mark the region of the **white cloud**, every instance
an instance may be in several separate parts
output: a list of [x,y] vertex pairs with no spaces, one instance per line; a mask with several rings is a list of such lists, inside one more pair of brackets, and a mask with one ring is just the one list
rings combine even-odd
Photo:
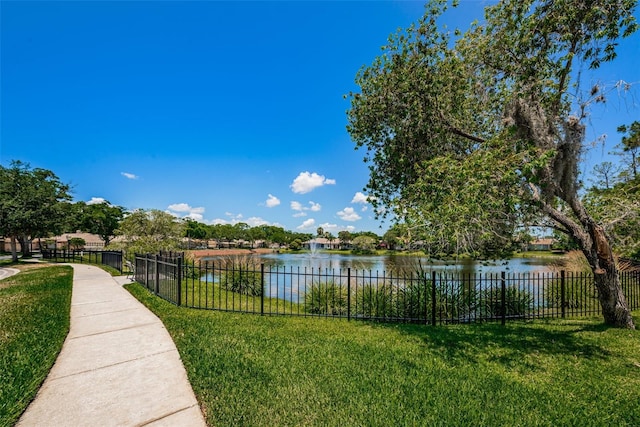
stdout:
[[315,219],[311,218],[310,218],[306,220],[305,220],[301,225],[296,228],[299,230],[304,230],[311,229],[314,227],[315,223]]
[[226,217],[227,216],[231,219],[231,223],[243,222],[243,218],[244,218],[242,214],[234,214],[229,212],[225,212]]
[[262,225],[270,225],[278,227],[284,227],[277,222],[271,223],[259,217],[250,217],[245,220],[243,214],[234,214],[227,212],[225,214],[231,218],[229,219],[225,219],[219,218],[212,220],[205,220],[204,223],[212,225],[223,225],[228,224],[233,225],[241,222],[245,223],[251,227],[254,227]]
[[203,220],[203,215],[201,214],[192,212],[185,216],[184,218],[189,218],[199,222],[202,222]]
[[271,224],[267,221],[259,217],[251,217],[244,221],[244,222],[248,224],[250,227],[254,227],[262,225],[269,225]]
[[319,227],[322,227],[325,232],[328,232],[335,233],[340,230],[340,229],[337,224],[323,223],[324,224],[320,224]]
[[[309,207],[304,206],[299,202],[295,201],[291,201],[293,202],[290,202],[290,208],[295,211],[300,212],[308,211],[317,212],[321,210],[322,206],[318,203],[316,203],[312,201],[309,202]],[[294,215],[294,217],[299,216],[304,216],[299,213]]]
[[368,200],[368,196],[364,194],[361,192],[356,192],[351,202],[352,203],[358,203],[365,204],[369,203]]
[[307,215],[307,213],[303,212],[299,212],[293,215],[294,218],[302,217],[306,217]]
[[173,204],[168,206],[168,209],[175,212],[186,212],[190,211],[191,207],[188,204],[184,203],[176,203],[178,204]]
[[358,215],[352,207],[346,207],[341,211],[337,212],[337,214],[342,220],[347,221],[356,221],[361,219],[361,216]]
[[205,211],[205,207],[192,207],[185,203],[177,203],[168,205],[167,212],[176,217],[181,218],[188,218],[192,219],[196,221],[203,221],[203,215]]
[[281,201],[276,197],[270,194],[268,194],[268,198],[265,203],[266,203],[266,206],[270,208],[277,206],[281,204]]
[[107,203],[107,202],[104,198],[98,197],[93,197],[87,202],[85,203],[88,205],[99,204],[103,203]]
[[129,179],[133,180],[138,179],[138,176],[134,174],[126,172],[121,172],[121,175]]
[[294,180],[290,187],[294,193],[300,194],[304,194],[309,192],[313,190],[318,187],[326,185],[335,185],[336,181],[333,179],[328,179],[324,176],[316,173],[310,173],[307,171],[300,173]]

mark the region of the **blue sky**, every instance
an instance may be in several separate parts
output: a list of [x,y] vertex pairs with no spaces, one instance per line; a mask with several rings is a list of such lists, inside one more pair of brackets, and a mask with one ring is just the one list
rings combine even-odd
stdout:
[[[359,68],[372,62],[391,33],[417,20],[423,13],[423,2],[156,2],[84,1],[0,2],[1,25],[0,165],[16,159],[53,171],[64,181],[72,184],[75,201],[104,199],[127,208],[161,209],[209,223],[245,222],[252,226],[267,223],[295,231],[314,232],[319,226],[334,233],[343,230],[384,232],[390,224],[377,222],[361,191],[369,178],[362,151],[356,151],[345,129],[348,104],[343,95],[357,88],[353,80]],[[615,127],[640,119],[640,93],[635,85],[631,92],[613,96],[591,116],[588,139],[606,134],[609,138],[588,151],[585,172],[604,158],[619,140]],[[619,80],[640,84],[640,34],[622,42],[617,61],[583,77],[587,84],[597,81],[611,87]],[[447,25],[464,27],[480,16],[484,1],[464,1]]]

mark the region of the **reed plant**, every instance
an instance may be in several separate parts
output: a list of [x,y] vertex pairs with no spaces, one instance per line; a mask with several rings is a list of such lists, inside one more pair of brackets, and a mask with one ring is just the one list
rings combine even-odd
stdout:
[[315,314],[335,316],[347,316],[348,300],[347,290],[346,286],[337,283],[334,281],[330,280],[325,282],[317,281],[312,283],[305,292],[304,301],[305,311],[311,314]]
[[220,278],[220,283],[222,287],[232,292],[250,296],[258,296],[262,295],[264,291],[261,280],[260,267],[261,262],[259,258],[253,256],[243,255],[228,256],[222,257],[216,262],[224,272]]

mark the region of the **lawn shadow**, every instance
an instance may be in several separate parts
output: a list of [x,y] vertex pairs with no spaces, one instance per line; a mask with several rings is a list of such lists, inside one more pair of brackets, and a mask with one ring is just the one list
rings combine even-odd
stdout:
[[544,322],[514,322],[504,326],[498,323],[485,323],[462,325],[433,326],[421,325],[385,325],[385,327],[391,327],[401,333],[420,338],[424,345],[439,353],[450,363],[479,363],[480,359],[496,361],[508,365],[522,361],[525,357],[532,354],[545,355],[574,355],[581,358],[605,360],[611,356],[611,352],[605,347],[596,344],[579,333],[592,331],[603,332],[609,328],[604,325],[595,325],[569,321],[561,326]]

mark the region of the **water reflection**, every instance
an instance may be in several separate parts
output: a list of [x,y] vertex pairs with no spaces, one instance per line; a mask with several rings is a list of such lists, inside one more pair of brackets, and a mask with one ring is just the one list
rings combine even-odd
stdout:
[[420,270],[461,274],[465,275],[472,274],[498,273],[502,272],[511,273],[537,273],[550,271],[552,264],[558,261],[553,258],[516,258],[505,260],[479,261],[468,259],[443,261],[424,257],[400,255],[371,256],[330,254],[318,252],[313,254],[308,253],[290,254],[263,254],[258,256],[265,265],[274,268],[285,268],[291,271],[304,270],[325,272],[353,270],[358,271],[385,272],[389,275],[407,275]]
[[[446,282],[448,277],[457,276],[464,281],[475,275],[499,278],[501,271],[507,274],[507,284],[522,285],[518,278],[509,278],[510,275],[530,275],[552,271],[552,264],[557,262],[557,258],[516,258],[507,260],[487,261],[462,260],[454,261],[435,260],[425,257],[398,255],[374,256],[359,256],[321,253],[279,254],[253,255],[257,262],[265,264],[265,274],[264,278],[265,296],[296,303],[300,302],[308,290],[319,284],[326,286],[330,283],[345,285],[349,283],[365,286],[369,284],[376,287],[383,286],[390,282],[403,283],[417,279],[416,273],[420,271],[425,272],[446,273],[438,277]],[[208,282],[216,282],[212,274],[207,274],[201,279]],[[211,260],[215,262],[216,256],[202,261]]]

